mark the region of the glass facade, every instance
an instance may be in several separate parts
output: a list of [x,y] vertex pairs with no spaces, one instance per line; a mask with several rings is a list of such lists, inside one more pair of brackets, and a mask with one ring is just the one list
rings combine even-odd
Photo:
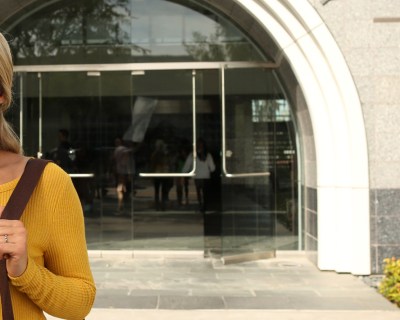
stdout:
[[207,61],[259,61],[263,59],[260,53],[232,23],[225,18],[200,5],[198,1],[130,0],[89,0],[83,1],[75,0],[54,1],[38,10],[30,10],[18,19],[13,19],[14,24],[8,26],[16,64],[22,65],[53,64],[127,63],[136,62]]
[[[71,175],[85,212],[88,249],[161,250],[199,250],[228,257],[242,254],[269,253],[277,249],[297,250],[301,244],[299,229],[296,132],[287,98],[276,76],[276,69],[266,60],[252,41],[226,17],[194,1],[131,0],[59,1],[25,13],[7,30],[11,36],[16,65],[14,109],[7,115],[21,137],[26,154],[52,159]],[[211,169],[209,174],[202,172]]]

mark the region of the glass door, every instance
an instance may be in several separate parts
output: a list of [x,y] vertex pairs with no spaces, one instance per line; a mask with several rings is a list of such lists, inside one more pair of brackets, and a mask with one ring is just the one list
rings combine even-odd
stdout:
[[39,142],[38,138],[39,134],[40,92],[41,79],[40,79],[41,73],[19,73],[15,75],[14,82],[14,106],[12,107],[7,115],[7,119],[12,123],[14,129],[20,138],[25,154],[31,156],[37,157],[39,148]]
[[[284,133],[276,131],[277,121],[275,115],[283,105],[285,100],[279,89],[272,70],[260,68],[225,68],[222,72],[222,161],[222,194],[221,198],[222,206],[221,230],[222,238],[222,256],[226,263],[242,261],[252,259],[266,258],[274,256],[277,245],[278,214],[283,213],[286,217],[286,209],[279,213],[278,202],[278,179],[282,179],[288,173],[277,170],[277,166],[282,155],[278,154],[276,142],[281,138],[276,135]],[[291,153],[293,145],[285,141],[285,152]]]
[[101,151],[106,145],[103,120],[104,116],[103,108],[103,96],[100,72],[53,72],[51,73],[41,73],[39,77],[38,146],[38,156],[52,160],[68,173],[71,178],[80,199],[85,217],[88,244],[91,249],[106,242],[108,226],[101,195],[98,187],[98,183],[103,173],[104,160]]
[[195,156],[189,159],[189,155],[193,152],[196,141],[196,102],[194,98],[196,73],[191,70],[144,70],[142,71],[133,71],[131,77],[131,123],[122,133],[123,141],[130,141],[134,146],[134,157],[136,165],[136,171],[134,185],[134,248],[140,250],[203,250],[203,218],[194,208],[194,191],[191,178],[196,166]]
[[[17,100],[20,105],[21,124],[20,129],[24,150],[27,155],[40,157],[52,160],[68,173],[71,178],[80,199],[85,218],[88,249],[128,249],[132,247],[133,227],[132,214],[128,214],[122,218],[117,215],[116,183],[112,164],[115,139],[124,121],[130,114],[130,72],[95,72],[51,72],[19,74],[16,83],[21,92]],[[132,213],[132,205],[126,208],[128,213]]]

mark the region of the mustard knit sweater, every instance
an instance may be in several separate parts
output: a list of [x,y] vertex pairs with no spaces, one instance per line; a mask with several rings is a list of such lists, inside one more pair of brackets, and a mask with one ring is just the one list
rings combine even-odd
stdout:
[[[42,310],[53,316],[66,319],[77,319],[82,320],[89,312],[93,304],[96,290],[89,264],[85,238],[84,223],[80,201],[69,176],[55,164],[49,162],[21,218],[28,232],[28,265],[26,271],[20,276],[16,278],[10,278],[10,285],[15,320],[30,320],[45,319]],[[0,185],[0,206],[5,206],[19,179]]]

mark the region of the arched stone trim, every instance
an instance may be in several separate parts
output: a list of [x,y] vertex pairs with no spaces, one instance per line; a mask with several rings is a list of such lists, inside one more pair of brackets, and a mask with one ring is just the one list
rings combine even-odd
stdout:
[[354,82],[342,54],[323,21],[307,0],[236,0],[242,7],[253,15],[278,44],[281,49],[281,55],[287,59],[301,87],[308,106],[315,138],[317,169],[318,219],[318,267],[323,270],[332,270],[357,274],[370,274],[370,238],[368,156],[364,121],[360,102]]

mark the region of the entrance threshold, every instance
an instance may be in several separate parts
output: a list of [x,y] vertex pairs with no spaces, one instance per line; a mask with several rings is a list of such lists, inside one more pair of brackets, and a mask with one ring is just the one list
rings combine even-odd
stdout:
[[89,258],[133,258],[137,259],[160,258],[172,258],[176,259],[181,258],[187,259],[188,258],[204,258],[204,251],[200,250],[88,250]]
[[277,256],[276,255],[275,251],[266,251],[264,252],[257,252],[241,254],[229,256],[226,256],[221,258],[223,264],[235,264],[239,263],[252,261],[259,260],[275,258]]

